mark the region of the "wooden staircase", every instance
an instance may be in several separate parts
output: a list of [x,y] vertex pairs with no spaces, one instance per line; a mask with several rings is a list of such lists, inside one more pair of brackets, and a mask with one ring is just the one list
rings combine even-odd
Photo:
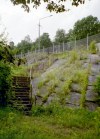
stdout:
[[22,77],[14,76],[13,79],[13,89],[14,95],[13,102],[13,106],[18,109],[22,111],[26,114],[30,114],[31,113],[32,103],[32,93],[30,83],[30,78],[28,77]]

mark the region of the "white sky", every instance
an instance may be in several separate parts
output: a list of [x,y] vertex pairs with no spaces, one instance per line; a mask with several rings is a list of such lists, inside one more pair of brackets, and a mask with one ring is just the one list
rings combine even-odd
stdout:
[[69,29],[71,29],[76,21],[85,17],[89,15],[97,16],[100,21],[100,0],[92,0],[90,1],[86,0],[86,2],[85,4],[78,7],[72,7],[69,2],[68,4],[68,8],[70,8],[70,10],[71,11],[58,14],[54,13],[55,12],[51,13],[49,12],[45,9],[45,5],[43,3],[37,10],[32,8],[30,13],[25,12],[24,9],[21,8],[21,6],[13,6],[13,4],[8,0],[0,0],[0,23],[3,26],[0,27],[0,31],[3,29],[1,28],[6,28],[6,32],[8,32],[8,40],[10,41],[14,41],[15,43],[16,44],[22,40],[26,35],[30,35],[32,41],[36,41],[35,40],[38,36],[38,27],[39,19],[43,17],[48,16],[52,14],[54,16],[41,20],[41,34],[45,33],[43,32],[48,32],[50,36],[51,39],[53,40],[57,30],[60,29],[65,29],[66,33],[67,33]]

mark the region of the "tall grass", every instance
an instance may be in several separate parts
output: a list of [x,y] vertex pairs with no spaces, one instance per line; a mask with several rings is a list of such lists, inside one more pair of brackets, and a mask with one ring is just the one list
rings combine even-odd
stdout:
[[4,109],[0,109],[0,139],[28,139],[26,138],[33,139],[99,139],[100,131],[100,113],[99,115],[100,110],[99,109],[94,112],[91,112],[87,110],[81,109],[71,109],[64,107],[57,105],[59,104],[54,103],[46,107],[35,106],[33,107],[32,114],[34,116],[26,116],[19,113],[13,110],[8,108]]

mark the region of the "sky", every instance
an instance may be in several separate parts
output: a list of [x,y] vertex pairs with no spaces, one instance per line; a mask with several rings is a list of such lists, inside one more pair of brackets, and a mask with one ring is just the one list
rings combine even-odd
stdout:
[[[71,6],[71,4],[70,0],[66,2],[66,7],[71,10],[70,11],[56,14],[57,13],[47,11],[45,7],[45,4],[43,4],[37,9],[35,9],[31,8],[31,11],[29,13],[25,12],[23,8],[20,7],[22,6],[15,6],[9,1],[11,0],[0,0],[0,34],[4,29],[7,35],[8,33],[7,37],[9,42],[12,41],[16,44],[22,40],[25,36],[30,35],[32,41],[35,41],[37,37],[38,39],[39,33],[39,26],[38,28],[39,20],[40,20],[41,27],[40,29],[40,33],[41,35],[45,32],[49,33],[51,40],[53,40],[58,29],[64,29],[68,34],[68,30],[73,28],[73,24],[74,25],[76,21],[88,16],[88,15],[92,15],[97,17],[100,21],[100,0],[86,0],[85,4],[78,7]],[[45,18],[41,20],[40,19],[44,17],[46,17],[48,18]],[[52,15],[51,17],[47,17],[47,16],[49,16]]]

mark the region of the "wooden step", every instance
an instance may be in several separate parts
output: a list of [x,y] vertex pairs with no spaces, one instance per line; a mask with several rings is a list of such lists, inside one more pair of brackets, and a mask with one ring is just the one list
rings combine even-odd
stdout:
[[[21,107],[24,113],[29,114],[32,107],[32,105],[30,97],[30,78],[28,77],[20,77],[14,76],[13,79],[13,89],[15,97],[13,99],[14,102],[15,100],[16,104],[15,108],[16,106],[16,108],[20,109],[20,107]],[[18,101],[18,104],[17,102]]]
[[27,87],[23,88],[20,88],[16,87],[15,89],[15,86],[12,90],[16,92],[29,92],[30,90],[31,89]]
[[30,87],[30,84],[25,82],[16,82],[18,83],[13,82],[12,86],[15,87],[15,86],[19,87],[17,86],[26,87]]
[[29,96],[30,92],[28,91],[24,92],[18,91],[20,92],[17,91],[13,93],[16,95],[19,95],[26,96],[24,95]]
[[17,82],[19,81],[24,82],[22,81],[26,82],[30,82],[30,78],[28,77],[19,77],[15,76],[14,78],[13,76],[13,81],[17,81]]

